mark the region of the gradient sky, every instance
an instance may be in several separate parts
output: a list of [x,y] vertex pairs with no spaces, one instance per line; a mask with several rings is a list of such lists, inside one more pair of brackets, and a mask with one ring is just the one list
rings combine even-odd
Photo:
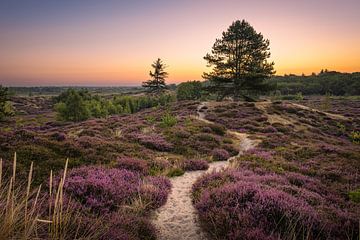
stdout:
[[200,79],[203,71],[207,70],[203,56],[210,51],[215,40],[234,20],[245,19],[270,40],[270,47],[277,74],[292,73],[298,74],[316,72],[323,68],[349,72],[360,71],[360,0],[304,0],[300,1],[280,0],[146,0],[21,0],[0,0],[0,84],[16,86],[35,85],[138,85],[147,78],[151,63],[158,57],[162,58],[168,66],[169,76],[168,83],[177,83],[182,81]]

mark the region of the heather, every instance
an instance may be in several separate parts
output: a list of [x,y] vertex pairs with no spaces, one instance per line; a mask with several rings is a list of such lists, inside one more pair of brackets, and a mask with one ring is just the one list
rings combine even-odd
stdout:
[[320,182],[300,174],[294,174],[278,175],[273,173],[259,174],[253,171],[242,168],[221,173],[211,173],[198,180],[193,187],[193,199],[201,221],[205,229],[215,237],[223,236],[227,239],[251,239],[252,232],[259,232],[260,236],[267,236],[271,239],[287,239],[292,236],[299,240],[303,235],[308,239],[342,239],[348,236],[354,239],[358,234],[357,224],[358,224],[357,213],[345,208],[339,208],[339,206],[356,207],[343,200],[323,186]]
[[354,138],[354,132],[359,131],[358,116],[359,112],[344,100],[336,102],[351,110],[351,118],[342,116],[328,114],[321,111],[304,108],[291,102],[227,103],[214,104],[208,108],[206,118],[236,131],[251,133],[250,138],[257,138],[259,142],[258,146],[233,159],[230,169],[224,172],[210,173],[200,178],[193,186],[193,200],[201,221],[203,228],[215,238],[238,239],[357,239],[359,235],[359,223],[360,210],[357,200],[360,183],[358,178],[359,170],[360,149]]
[[115,167],[120,169],[124,169],[136,172],[138,172],[142,175],[147,175],[149,170],[148,167],[148,165],[146,161],[140,159],[128,157],[119,157],[116,162]]
[[[224,171],[206,174],[195,183],[192,193],[194,205],[199,215],[202,228],[214,238],[243,239],[357,239],[359,232],[359,166],[360,152],[357,137],[359,130],[357,100],[349,102],[331,98],[331,107],[324,114],[320,101],[313,111],[296,104],[310,106],[311,102],[305,96],[302,100],[248,103],[244,102],[210,102],[200,110],[211,123],[195,118],[200,102],[192,101],[174,102],[129,113],[109,115],[103,118],[94,118],[79,122],[59,122],[52,110],[51,100],[44,97],[28,98],[16,97],[14,107],[19,114],[0,123],[0,151],[3,158],[3,175],[9,178],[13,166],[12,157],[14,151],[18,152],[17,179],[28,178],[28,170],[33,161],[33,185],[47,188],[51,169],[56,183],[60,180],[65,158],[69,158],[67,176],[63,189],[65,206],[70,200],[72,208],[79,210],[83,222],[109,222],[99,228],[107,230],[105,239],[154,239],[156,232],[150,221],[152,212],[164,205],[171,190],[169,178],[181,176],[187,171],[206,170],[213,161],[223,161],[231,158],[230,168]],[[257,143],[256,147],[237,156],[244,143],[228,130],[249,134],[248,138]]]
[[183,166],[184,170],[189,171],[206,170],[209,168],[209,164],[206,160],[198,159],[189,159],[184,161]]
[[[74,202],[63,193],[67,167],[68,162],[66,160],[64,173],[59,177],[57,186],[52,183],[52,173],[50,173],[50,181],[47,189],[40,186],[34,186],[32,183],[33,169],[33,163],[31,163],[26,180],[18,177],[16,168],[17,158],[15,154],[11,170],[6,167],[0,158],[0,204],[1,208],[0,213],[0,233],[1,239],[97,239],[103,235],[107,226],[101,222],[101,218],[96,218],[91,220],[91,225],[89,225],[89,218],[79,207],[79,205]],[[12,173],[6,174],[10,170]]]
[[230,154],[224,149],[219,149],[217,148],[212,151],[213,160],[214,159],[216,161],[223,161],[227,160],[230,156]]
[[140,183],[140,176],[136,173],[128,170],[112,169],[107,169],[99,167],[84,167],[73,169],[69,172],[67,179],[64,185],[65,192],[93,212],[102,213],[106,213],[114,211],[122,204],[130,203],[139,191]]
[[[119,157],[124,156],[141,159],[149,165],[149,174],[159,174],[171,168],[178,167],[186,159],[200,156],[206,159],[210,159],[212,150],[216,148],[226,149],[233,154],[237,152],[237,148],[234,143],[230,143],[225,140],[232,137],[225,134],[223,126],[214,126],[199,121],[192,117],[196,112],[197,102],[190,102],[173,103],[168,106],[145,109],[137,113],[114,115],[107,118],[97,118],[75,123],[67,122],[58,122],[54,116],[42,109],[47,109],[49,102],[39,101],[35,108],[44,111],[47,121],[40,125],[36,122],[27,122],[23,125],[16,125],[17,118],[29,118],[33,115],[17,116],[5,123],[0,124],[3,134],[0,135],[0,150],[5,161],[11,158],[12,152],[17,151],[19,158],[18,166],[20,175],[28,168],[31,161],[35,163],[34,179],[38,185],[47,178],[47,172],[61,170],[63,159],[69,157],[69,168],[85,165],[103,164],[108,165],[114,165]],[[154,159],[162,159],[168,163],[165,169],[158,171],[158,167],[153,164]],[[36,109],[23,107],[33,114]],[[204,132],[207,127],[209,132]],[[177,119],[174,124],[173,118]]]
[[[16,156],[15,158],[11,177],[6,175],[4,179],[0,178],[1,187],[0,196],[0,204],[4,209],[0,214],[1,235],[9,239],[17,239],[24,236],[28,239],[156,239],[156,231],[148,219],[150,211],[160,207],[165,203],[171,188],[170,182],[167,178],[159,176],[144,176],[135,171],[115,168],[107,168],[96,166],[91,166],[76,168],[67,171],[68,162],[66,162],[65,170],[55,177],[51,171],[49,181],[42,187],[32,187],[33,164],[31,164],[27,183],[20,180],[15,181],[16,171]],[[10,169],[0,160],[0,177]]]

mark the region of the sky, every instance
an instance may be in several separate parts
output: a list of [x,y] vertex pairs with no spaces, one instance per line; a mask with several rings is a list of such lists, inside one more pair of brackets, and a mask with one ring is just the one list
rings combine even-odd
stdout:
[[245,19],[259,32],[270,41],[271,57],[278,75],[282,75],[286,73],[307,74],[325,69],[347,72],[360,71],[360,0],[354,0],[215,0],[66,0],[0,0],[0,84],[11,86],[69,85],[106,86],[139,85],[148,78],[151,63],[159,57],[166,63],[169,74],[168,83],[177,83],[189,80],[201,80],[202,73],[209,70],[203,56],[210,51],[215,39],[220,37],[233,21]]

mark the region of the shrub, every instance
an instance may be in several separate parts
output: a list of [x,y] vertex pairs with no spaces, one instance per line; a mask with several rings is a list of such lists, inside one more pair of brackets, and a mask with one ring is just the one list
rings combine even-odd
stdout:
[[360,203],[360,189],[357,189],[357,190],[349,192],[349,198],[352,202],[359,203]]
[[226,132],[226,128],[223,126],[219,124],[212,124],[208,127],[210,127],[214,133],[222,136],[225,135]]
[[255,149],[247,150],[245,154],[255,155],[256,157],[261,158],[265,160],[270,160],[272,158],[273,152],[274,151],[268,151],[261,149],[257,148],[253,148]]
[[165,128],[168,127],[172,127],[176,125],[177,124],[177,120],[175,116],[171,115],[170,113],[166,113],[163,117],[162,115],[160,126]]
[[249,235],[252,235],[254,230],[260,231],[261,235],[274,237],[276,239],[280,238],[288,233],[292,234],[297,237],[306,236],[317,237],[319,233],[317,214],[307,203],[278,190],[267,188],[263,188],[256,184],[240,182],[226,185],[221,188],[216,188],[211,191],[205,191],[201,196],[195,206],[198,211],[200,219],[204,224],[207,230],[216,236],[225,236],[226,239],[249,239]]
[[140,173],[142,175],[147,175],[149,171],[147,163],[143,160],[138,159],[129,157],[122,157],[118,158],[116,163],[116,167],[120,169],[124,169]]
[[180,138],[189,138],[191,135],[192,134],[184,129],[179,129],[174,131],[176,132],[174,133],[175,135],[176,136]]
[[60,142],[63,141],[67,140],[66,139],[66,135],[67,134],[63,133],[59,132],[61,133],[54,133],[51,135],[52,139],[53,139]]
[[211,133],[212,131],[213,130],[209,127],[207,126],[203,126],[205,127],[202,127],[201,131],[205,133]]
[[206,160],[194,159],[187,159],[189,160],[185,160],[183,164],[183,169],[186,171],[206,170],[209,168],[209,165],[207,161]]
[[169,151],[173,150],[173,145],[165,140],[161,135],[155,134],[150,134],[148,135],[136,133],[131,135],[134,138],[139,141],[139,143],[151,149],[157,150],[160,151]]
[[196,100],[201,98],[202,84],[200,81],[187,81],[189,82],[184,82],[179,84],[177,87],[176,95],[178,100]]
[[174,168],[172,168],[168,170],[167,176],[170,177],[174,177],[183,175],[185,173],[183,169],[176,167]]
[[168,195],[170,192],[171,188],[171,184],[168,178],[167,178],[163,176],[149,176],[144,179],[144,183],[142,185],[140,189],[140,192],[141,200],[144,201],[147,207],[147,210],[159,208],[160,207],[166,203]]
[[58,113],[58,117],[60,120],[71,121],[79,122],[88,119],[91,115],[91,113],[84,99],[79,92],[71,89],[69,91],[68,89],[68,94],[64,100],[64,102],[60,102],[55,105],[55,109]]
[[212,150],[212,156],[215,161],[223,161],[228,160],[226,159],[230,158],[230,156],[229,152],[224,149],[220,149],[219,148]]
[[149,162],[150,167],[149,171],[151,176],[152,175],[156,175],[164,171],[171,166],[169,162],[166,160],[161,160],[157,159]]
[[14,115],[14,111],[12,106],[9,101],[10,100],[10,96],[8,88],[4,87],[3,88],[1,84],[0,87],[0,121],[2,121],[5,117],[12,116]]
[[[81,213],[79,208],[63,194],[63,181],[65,174],[61,177],[60,184],[56,187],[52,185],[50,180],[50,189],[54,192],[43,192],[40,187],[32,188],[33,165],[31,162],[30,170],[26,181],[20,180],[19,176],[16,176],[16,165],[17,160],[15,155],[13,164],[12,175],[7,175],[4,179],[3,170],[3,163],[0,159],[0,181],[1,185],[0,194],[0,238],[3,239],[93,239],[99,239],[102,233],[101,224],[96,219],[92,221],[92,226],[83,224],[87,218]],[[65,173],[67,168],[67,162],[65,165]]]
[[360,132],[358,131],[352,131],[350,135],[350,138],[353,143],[360,144]]
[[195,135],[197,139],[201,141],[212,142],[218,142],[218,138],[217,140],[216,136],[213,135],[208,133],[200,133]]
[[119,205],[130,202],[139,191],[140,179],[139,174],[127,170],[113,169],[106,169],[101,167],[90,166],[86,167],[82,167],[70,170],[64,186],[64,191],[70,196],[95,213],[106,213],[116,211]]
[[127,212],[115,212],[108,216],[104,221],[106,221],[108,226],[106,233],[101,236],[100,240],[156,240],[156,229],[151,224],[147,218],[139,216],[137,216]]

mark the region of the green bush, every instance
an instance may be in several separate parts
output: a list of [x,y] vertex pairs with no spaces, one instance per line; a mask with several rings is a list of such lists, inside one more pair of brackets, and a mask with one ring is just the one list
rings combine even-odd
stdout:
[[199,81],[190,81],[179,84],[177,87],[177,95],[176,95],[178,100],[197,100],[201,98],[202,94],[202,83]]
[[114,114],[131,114],[139,111],[143,109],[148,108],[167,105],[170,102],[174,101],[174,95],[164,94],[157,96],[116,96],[111,99],[107,99],[98,95],[92,96],[87,90],[78,90],[70,89],[53,99],[56,101],[55,109],[58,114],[58,119],[66,121],[74,121],[76,122],[85,120],[91,117],[98,118],[102,118]]
[[161,119],[161,121],[160,126],[165,128],[166,127],[172,127],[176,125],[177,123],[177,118],[169,113],[166,113]]
[[360,144],[360,132],[358,131],[353,131],[352,133],[351,131],[350,138],[353,143]]
[[303,96],[301,92],[298,92],[295,97],[295,100],[301,100],[299,101],[303,100]]
[[10,96],[8,88],[4,87],[3,88],[0,84],[0,121],[4,119],[5,117],[12,116],[14,115],[14,111],[12,106],[10,102],[9,103],[10,97]]
[[215,134],[223,136],[223,134],[224,136],[226,132],[226,128],[224,126],[217,124],[213,124],[209,126]]
[[353,202],[358,203],[360,203],[360,189],[357,189],[357,190],[349,192],[348,197],[349,195],[349,199]]
[[83,96],[77,91],[70,89],[72,90],[68,90],[66,97],[64,102],[60,102],[55,105],[55,109],[58,113],[58,118],[61,120],[78,122],[81,121],[88,119],[91,115],[91,113],[88,106],[85,101]]

